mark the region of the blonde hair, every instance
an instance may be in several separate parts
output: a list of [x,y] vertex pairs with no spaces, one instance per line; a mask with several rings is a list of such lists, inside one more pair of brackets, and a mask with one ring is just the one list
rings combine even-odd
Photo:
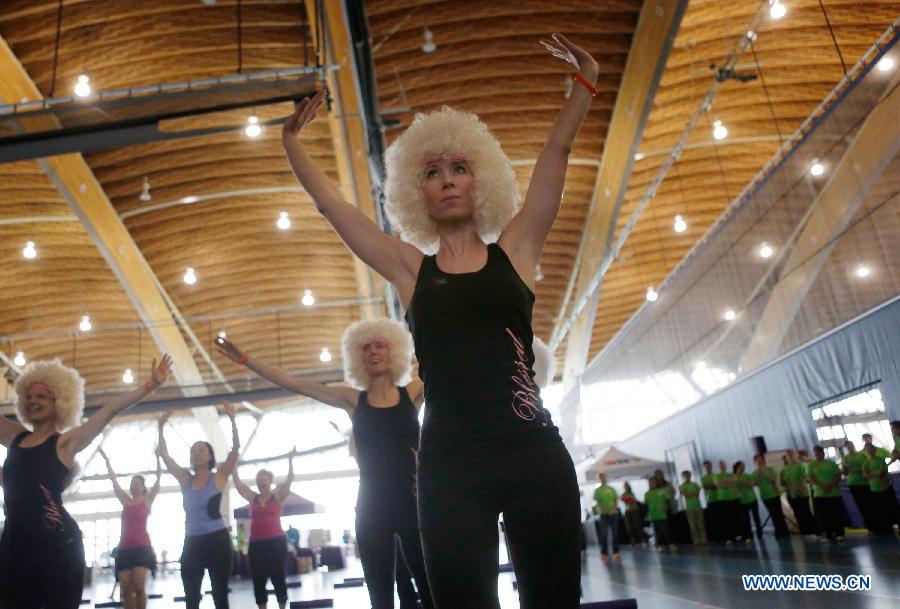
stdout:
[[404,386],[410,382],[411,360],[413,353],[412,337],[403,324],[386,318],[363,320],[355,322],[346,329],[342,338],[342,356],[345,382],[358,389],[365,389],[369,379],[363,357],[362,348],[374,338],[383,338],[389,342],[391,347],[391,358],[390,371],[393,382],[397,385]]
[[535,384],[540,388],[544,388],[552,382],[555,376],[556,361],[554,354],[546,343],[539,338],[535,336],[533,340],[534,365],[533,366]]
[[80,421],[84,408],[84,380],[75,369],[64,366],[59,358],[47,361],[35,361],[28,364],[21,375],[16,381],[13,391],[13,400],[16,404],[17,417],[23,425],[31,429],[31,424],[26,417],[25,402],[26,389],[34,383],[42,383],[48,386],[55,399],[56,425],[60,431],[76,426]]
[[462,155],[467,161],[474,177],[475,189],[475,227],[480,237],[486,242],[494,242],[519,210],[519,189],[514,171],[509,159],[486,125],[475,115],[444,106],[441,111],[416,115],[412,123],[398,139],[387,149],[385,157],[386,177],[384,185],[386,213],[391,223],[399,232],[402,239],[414,245],[426,254],[436,253],[439,245],[438,225],[429,217],[422,188],[424,177],[424,159],[429,154]]

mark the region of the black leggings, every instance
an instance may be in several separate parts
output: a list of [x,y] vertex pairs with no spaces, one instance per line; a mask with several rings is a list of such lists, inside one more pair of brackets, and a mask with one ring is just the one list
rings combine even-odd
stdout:
[[198,609],[202,598],[201,589],[204,571],[208,569],[212,587],[212,595],[215,609],[228,609],[228,581],[232,563],[232,544],[226,528],[212,533],[186,537],[181,562],[181,573],[186,599],[186,609]]
[[753,531],[751,525],[751,515],[756,529],[756,534],[758,538],[762,538],[762,526],[758,506],[758,501],[751,503],[741,503],[742,518],[741,535],[746,539],[752,539],[753,535]]
[[507,451],[486,461],[482,456],[440,463],[421,458],[418,470],[419,514],[426,565],[436,608],[441,609],[498,609],[498,516],[502,511],[519,591],[521,609],[574,609],[579,607],[581,568],[581,532],[579,491],[573,463],[564,445],[560,441],[528,450]]
[[[48,539],[43,544],[39,533],[28,538],[19,531],[5,530],[0,545],[0,609],[75,609],[80,606],[84,580],[85,560],[81,533],[73,522],[58,538]],[[19,543],[11,543],[10,536],[15,536]],[[7,521],[6,528],[15,527]]]
[[266,582],[271,579],[278,604],[287,602],[287,591],[285,578],[287,555],[287,544],[285,536],[275,538],[249,541],[248,555],[252,576],[255,600],[257,605],[265,605],[267,600]]
[[402,609],[415,609],[417,598],[410,582],[410,574],[414,578],[423,609],[433,609],[431,593],[425,568],[415,505],[410,501],[400,504],[385,497],[380,501],[376,500],[367,501],[361,500],[357,508],[356,528],[359,551],[372,609],[393,609],[394,585],[395,577]]

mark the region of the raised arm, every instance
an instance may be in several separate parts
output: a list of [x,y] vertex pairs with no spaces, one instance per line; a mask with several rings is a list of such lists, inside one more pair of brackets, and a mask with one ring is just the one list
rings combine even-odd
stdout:
[[534,268],[539,260],[545,241],[559,210],[567,170],[568,158],[576,136],[587,114],[593,96],[587,85],[595,86],[599,71],[598,64],[589,53],[560,34],[553,34],[551,42],[540,42],[553,56],[573,65],[577,71],[576,82],[556,118],[544,147],[536,161],[522,209],[507,227],[498,243],[509,256],[517,270],[530,286],[534,278]]
[[420,410],[424,402],[424,383],[418,378],[414,378],[406,387],[407,392],[417,412]]
[[161,463],[160,456],[156,455],[156,479],[153,486],[151,488],[148,493],[147,500],[148,506],[152,506],[152,505],[159,493],[161,486]]
[[216,486],[219,490],[223,490],[227,484],[228,478],[235,471],[239,455],[240,441],[236,421],[236,408],[230,402],[224,401],[224,408],[231,422],[232,432],[232,448],[226,459],[217,469],[215,476],[215,482]]
[[355,407],[359,392],[348,387],[329,387],[321,383],[311,380],[298,378],[273,365],[267,364],[257,360],[225,338],[217,338],[216,343],[218,352],[233,362],[244,365],[257,374],[277,385],[288,390],[314,399],[328,405],[343,409],[349,412]]
[[170,374],[171,364],[171,358],[165,354],[157,366],[155,358],[151,366],[150,378],[139,388],[111,399],[94,414],[85,423],[66,432],[60,436],[57,449],[60,460],[69,467],[73,464],[75,455],[89,445],[111,420],[114,416],[146,397],[163,384]]
[[315,163],[298,138],[300,131],[314,119],[325,98],[325,91],[320,91],[313,96],[302,100],[297,106],[295,112],[283,125],[282,142],[292,169],[299,182],[314,201],[317,209],[332,226],[344,242],[359,258],[403,292],[407,289],[411,295],[422,256],[416,248],[384,233],[378,226],[359,209],[345,200],[339,188]]
[[294,446],[288,456],[289,464],[287,476],[282,484],[277,487],[275,494],[276,498],[279,503],[283,503],[286,500],[290,493],[290,488],[294,480],[293,459],[296,454],[296,448]]
[[0,415],[0,443],[4,446],[8,447],[17,436],[22,433],[28,431],[21,423],[5,416]]
[[246,484],[241,480],[238,474],[237,468],[236,467],[232,473],[232,479],[235,485],[235,488],[238,492],[246,501],[251,502],[254,500],[257,494]]
[[190,478],[190,471],[178,465],[173,458],[169,455],[164,435],[164,427],[166,422],[172,414],[172,411],[168,411],[161,416],[158,422],[158,441],[157,454],[165,464],[167,469],[177,480],[180,486],[185,486],[188,482]]
[[115,494],[123,506],[127,504],[130,498],[126,492],[122,489],[117,480],[117,476],[113,469],[110,461],[107,455],[101,448],[99,452],[105,462],[106,467],[112,483]]

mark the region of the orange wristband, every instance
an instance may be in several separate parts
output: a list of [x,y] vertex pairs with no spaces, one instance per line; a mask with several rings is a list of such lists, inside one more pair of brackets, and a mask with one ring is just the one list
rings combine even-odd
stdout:
[[246,362],[247,357],[247,353],[248,352],[244,351],[241,356],[238,363],[240,366],[244,366]]
[[598,92],[597,88],[579,74],[576,74],[574,78],[575,81],[583,85],[590,93],[592,97],[596,96]]

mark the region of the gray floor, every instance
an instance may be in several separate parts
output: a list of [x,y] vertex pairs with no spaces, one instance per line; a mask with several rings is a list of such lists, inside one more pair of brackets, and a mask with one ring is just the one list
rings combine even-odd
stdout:
[[[659,555],[650,548],[623,548],[621,561],[600,562],[597,546],[591,546],[583,564],[583,592],[585,601],[609,600],[615,598],[637,598],[639,609],[752,609],[900,609],[900,543],[897,539],[853,538],[838,544],[821,544],[796,538],[778,543],[768,536],[762,545],[713,546],[706,548],[681,547],[677,553]],[[868,592],[744,592],[741,580],[741,574],[804,574],[871,575],[872,589]],[[360,563],[351,559],[347,569],[331,573],[319,572],[301,576],[302,588],[290,589],[290,601],[333,597],[335,609],[365,609],[369,606],[365,588],[332,589],[333,584],[347,577],[361,577]],[[172,606],[172,598],[182,593],[178,575],[166,575],[150,583],[150,591],[164,594],[163,600],[152,600],[147,604],[150,609]],[[255,609],[250,581],[235,580],[232,584],[231,609]],[[513,573],[501,573],[499,587],[503,609],[516,609],[519,605],[512,583]],[[85,591],[84,598],[107,600],[112,584],[107,577]],[[212,609],[212,601],[207,597],[201,607]],[[273,598],[268,606],[276,607]]]

